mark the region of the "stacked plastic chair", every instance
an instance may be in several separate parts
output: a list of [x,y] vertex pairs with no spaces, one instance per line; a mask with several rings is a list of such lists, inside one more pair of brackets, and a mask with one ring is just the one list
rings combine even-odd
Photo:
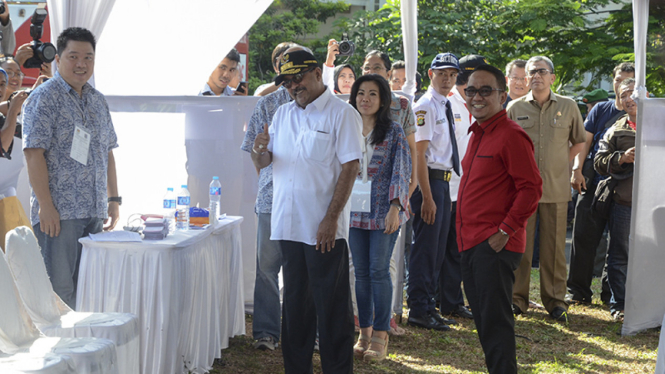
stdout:
[[123,374],[139,374],[139,327],[137,317],[130,313],[85,313],[72,311],[54,292],[45,267],[38,243],[32,231],[26,227],[19,227],[8,233],[6,239],[6,251],[5,255],[21,297],[29,315],[41,332],[50,337],[60,337],[79,338],[86,337],[105,338],[111,340],[116,346],[118,362],[118,371]]
[[116,350],[113,342],[107,339],[91,338],[60,338],[44,337],[36,327],[23,304],[4,256],[0,256],[0,301],[2,305],[2,313],[0,313],[0,373],[25,373],[58,374],[78,373],[87,374],[118,374]]

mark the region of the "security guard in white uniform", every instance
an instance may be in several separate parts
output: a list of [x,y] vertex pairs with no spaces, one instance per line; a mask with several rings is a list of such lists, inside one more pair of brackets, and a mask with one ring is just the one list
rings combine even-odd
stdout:
[[439,273],[443,261],[450,222],[451,201],[449,193],[449,183],[453,171],[460,175],[459,157],[454,130],[454,117],[447,96],[455,84],[457,76],[461,72],[457,56],[451,53],[442,53],[435,57],[428,72],[431,82],[429,89],[414,106],[417,122],[416,140],[418,176],[419,187],[412,196],[410,201],[414,214],[414,226],[415,241],[411,253],[409,267],[409,284],[407,292],[410,310],[408,325],[437,330],[449,330],[448,324],[457,323],[453,320],[447,320],[436,312],[434,297]]

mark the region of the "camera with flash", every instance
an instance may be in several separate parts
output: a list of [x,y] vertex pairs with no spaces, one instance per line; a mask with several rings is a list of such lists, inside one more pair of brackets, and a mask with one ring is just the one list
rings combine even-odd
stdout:
[[43,63],[50,63],[55,59],[56,49],[52,43],[45,43],[40,40],[43,33],[43,24],[48,14],[46,10],[42,8],[37,8],[33,14],[31,19],[30,34],[33,40],[30,44],[33,51],[33,57],[29,58],[22,66],[26,68],[40,68]]

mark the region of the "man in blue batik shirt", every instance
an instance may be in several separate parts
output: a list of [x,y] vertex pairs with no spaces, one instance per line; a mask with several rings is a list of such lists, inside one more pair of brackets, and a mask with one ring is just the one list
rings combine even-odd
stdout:
[[[278,242],[270,240],[273,190],[272,173],[272,165],[259,170],[259,184],[255,210],[258,216],[257,239],[257,261],[254,294],[253,336],[256,341],[253,347],[263,350],[274,350],[279,342],[281,327],[281,310],[278,275],[282,265],[282,257]],[[255,139],[258,134],[263,132],[265,124],[271,125],[274,114],[280,106],[293,100],[287,90],[281,86],[274,92],[261,98],[257,103],[250,120],[241,149],[249,153],[252,152]],[[278,62],[281,55],[276,58]]]
[[58,71],[53,78],[33,91],[24,106],[23,129],[23,148],[32,189],[31,208],[31,221],[40,246],[48,274],[55,292],[73,309],[76,303],[76,290],[81,249],[78,239],[92,233],[113,229],[118,220],[121,199],[118,195],[115,162],[112,149],[117,147],[117,139],[107,104],[103,95],[87,83],[94,71],[95,51],[95,39],[91,32],[83,28],[74,27],[64,30],[58,38],[56,59]]

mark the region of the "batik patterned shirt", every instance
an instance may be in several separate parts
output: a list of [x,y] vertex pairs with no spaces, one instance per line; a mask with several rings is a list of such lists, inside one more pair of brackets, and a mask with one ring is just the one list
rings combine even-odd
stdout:
[[[373,146],[373,153],[367,166],[368,170],[368,178],[372,181],[371,192],[370,212],[351,212],[350,227],[371,230],[384,230],[386,217],[390,208],[390,204],[393,199],[398,199],[402,207],[407,207],[409,181],[412,169],[410,150],[404,132],[399,123],[393,122],[383,141]],[[403,210],[399,215],[401,226],[409,219],[407,211]],[[361,164],[361,170],[357,178],[361,181],[363,172]]]
[[[280,106],[293,100],[285,88],[280,87],[277,91],[259,99],[250,119],[241,149],[251,154],[256,136],[264,131],[264,124],[271,125],[274,114]],[[255,213],[272,213],[273,188],[272,173],[272,163],[270,165],[260,170],[258,192],[255,207]]]
[[[118,145],[107,102],[102,94],[87,83],[82,87],[82,95],[78,94],[57,72],[54,77],[34,90],[24,104],[23,115],[23,149],[32,148],[40,148],[45,150],[44,155],[46,162],[50,191],[53,203],[62,220],[93,218],[107,219],[108,215],[107,187],[108,153]],[[86,165],[70,157],[75,132],[77,126],[89,133],[90,141]],[[31,198],[31,225],[39,223],[39,204],[33,190]]]
[[403,96],[391,93],[391,119],[401,125],[406,137],[416,132],[416,121],[410,100]]

